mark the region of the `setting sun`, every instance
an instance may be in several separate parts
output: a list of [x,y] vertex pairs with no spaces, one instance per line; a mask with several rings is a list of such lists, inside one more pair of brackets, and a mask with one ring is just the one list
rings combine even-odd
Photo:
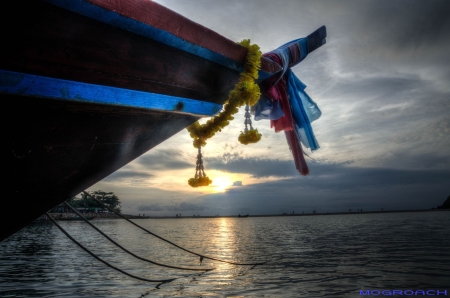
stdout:
[[224,176],[219,176],[219,177],[212,178],[213,182],[211,186],[214,190],[214,192],[222,192],[224,191],[231,186],[232,186],[233,182],[230,177]]

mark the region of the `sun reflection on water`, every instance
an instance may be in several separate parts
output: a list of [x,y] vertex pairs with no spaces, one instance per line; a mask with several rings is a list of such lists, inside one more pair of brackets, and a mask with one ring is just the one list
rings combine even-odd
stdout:
[[[214,246],[216,249],[217,255],[222,259],[228,261],[235,261],[234,255],[236,247],[235,246],[235,236],[233,230],[232,232],[233,226],[232,219],[228,218],[220,218],[218,227],[217,236],[214,241]],[[215,265],[218,271],[222,273],[222,277],[227,279],[231,277],[230,270],[234,266],[230,264],[222,262],[215,262]]]

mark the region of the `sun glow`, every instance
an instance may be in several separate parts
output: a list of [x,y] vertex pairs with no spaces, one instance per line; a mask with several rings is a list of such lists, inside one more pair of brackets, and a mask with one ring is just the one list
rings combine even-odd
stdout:
[[211,185],[212,189],[213,187],[214,192],[223,192],[227,189],[232,186],[233,182],[231,178],[226,176],[220,176],[212,178],[213,182]]

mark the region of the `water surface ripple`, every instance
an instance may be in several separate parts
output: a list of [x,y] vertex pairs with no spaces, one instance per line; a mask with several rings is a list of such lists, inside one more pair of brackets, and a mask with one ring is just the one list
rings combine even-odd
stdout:
[[360,297],[360,289],[447,289],[450,296],[450,212],[412,212],[400,213],[281,217],[142,219],[135,221],[155,233],[191,250],[210,256],[237,262],[252,262],[269,261],[265,265],[253,267],[249,266],[237,266],[206,260],[200,265],[199,258],[191,255],[145,233],[123,220],[97,220],[91,221],[112,238],[136,254],[159,262],[177,266],[196,267],[216,267],[214,271],[203,273],[163,268],[137,260],[116,247],[83,222],[61,222],[62,226],[76,239],[106,261],[132,274],[153,279],[178,278],[173,282],[159,285],[132,279],[105,266],[80,249],[51,224],[33,224],[0,243],[0,297]]

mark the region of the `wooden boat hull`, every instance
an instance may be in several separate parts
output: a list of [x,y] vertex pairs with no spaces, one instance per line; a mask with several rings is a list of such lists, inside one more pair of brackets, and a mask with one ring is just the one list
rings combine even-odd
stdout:
[[[17,222],[26,224],[62,202],[86,189],[197,120],[195,116],[172,113],[166,113],[139,109],[80,103],[63,103],[46,99],[30,98],[20,98],[10,95],[2,95],[3,102],[8,101],[9,112],[14,120],[10,130],[9,159],[11,170],[6,183],[12,187],[11,199],[6,202],[7,210],[20,210],[20,219],[11,219],[17,230]],[[7,232],[10,226],[4,225],[1,230],[2,234]]]
[[3,28],[14,28],[14,30],[2,30],[3,44],[9,45],[0,47],[1,57],[8,57],[0,60],[0,69],[11,70],[18,72],[87,83],[176,96],[210,102],[223,103],[238,78],[238,71],[234,70],[148,38],[70,11],[42,1],[25,1],[28,12],[24,13],[23,7],[16,7],[16,11],[10,9],[9,13],[17,16]]
[[[2,9],[0,15],[2,42],[0,49],[0,98],[11,120],[7,125],[8,196],[2,201],[4,209],[21,213],[12,219],[1,217],[0,241],[24,227],[55,206],[83,191],[202,117],[213,115],[218,112],[239,77],[239,69],[244,61],[247,49],[153,2],[144,0],[127,1],[109,0],[27,0],[13,3],[8,9]],[[282,69],[268,59],[262,59],[261,78],[269,77]],[[318,40],[311,38],[311,50],[321,45],[323,32]]]
[[[131,102],[121,105],[82,101],[85,96],[79,100],[67,87],[61,87],[60,94],[47,96],[48,87],[35,94],[9,92],[14,85],[14,76],[34,75],[41,79],[59,79],[65,82],[82,82],[89,87],[102,86],[134,91],[208,103],[217,103],[215,113],[225,100],[228,92],[237,81],[239,72],[213,62],[142,36],[70,11],[42,1],[26,1],[10,10],[14,22],[2,27],[3,45],[9,45],[0,47],[0,70],[0,84],[4,89],[0,96],[12,120],[8,130],[8,162],[10,166],[7,184],[11,185],[9,198],[4,204],[6,210],[20,210],[21,215],[2,225],[0,241],[14,233],[53,207],[81,192],[202,117],[184,110],[188,103],[181,100],[172,106],[154,109]],[[21,88],[29,92],[30,87]],[[4,28],[16,28],[11,31]],[[24,14],[23,7],[28,10]]]

